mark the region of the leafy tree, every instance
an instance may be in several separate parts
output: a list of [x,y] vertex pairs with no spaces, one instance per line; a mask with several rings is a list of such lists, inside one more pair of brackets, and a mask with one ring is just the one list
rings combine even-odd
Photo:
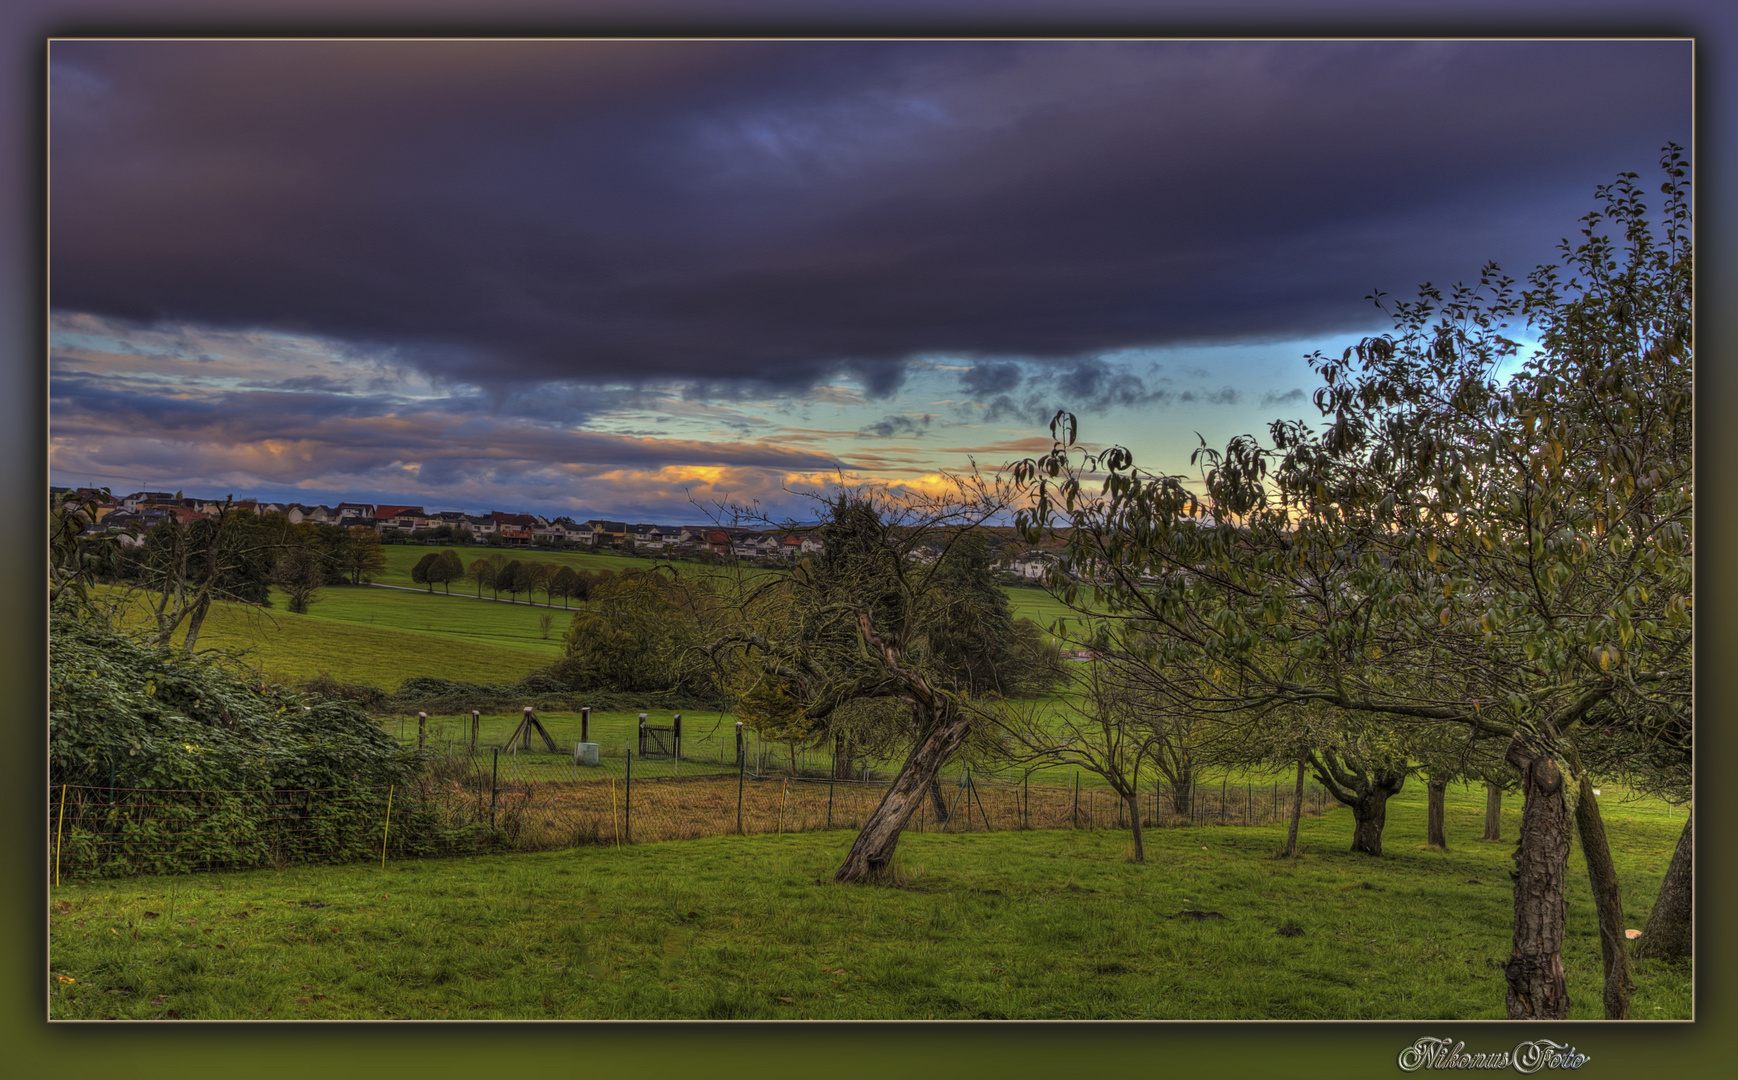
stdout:
[[[1031,499],[1026,532],[1064,523],[1075,592],[1090,592],[1123,628],[1157,640],[1144,654],[1153,678],[1185,702],[1209,707],[1324,704],[1398,730],[1447,724],[1506,741],[1524,793],[1507,1007],[1512,1018],[1562,1018],[1569,1007],[1562,974],[1563,893],[1571,792],[1600,920],[1607,1017],[1627,1017],[1629,995],[1619,891],[1592,790],[1587,759],[1659,771],[1687,758],[1692,728],[1689,693],[1691,263],[1685,169],[1674,147],[1664,156],[1664,221],[1653,224],[1632,173],[1597,191],[1600,207],[1583,220],[1583,242],[1562,247],[1572,280],[1554,265],[1536,270],[1520,295],[1495,266],[1447,294],[1426,285],[1415,302],[1391,306],[1395,333],[1362,341],[1337,359],[1312,358],[1324,384],[1314,398],[1326,427],[1276,421],[1269,446],[1244,435],[1219,452],[1201,448],[1198,493],[1180,478],[1139,471],[1125,448],[1079,454],[1070,417],[1062,419],[1054,452],[1015,471]],[[1540,346],[1524,357],[1506,330],[1516,317],[1531,324]],[[1090,474],[1103,477],[1096,496],[1084,484]]]
[[595,589],[589,608],[575,613],[565,638],[566,658],[557,667],[558,676],[574,688],[636,692],[680,691],[704,695],[714,694],[711,670],[699,648],[714,600],[704,584],[652,571],[630,571]]
[[450,595],[451,581],[463,579],[466,571],[463,561],[456,551],[449,548],[440,552],[435,563],[428,570],[429,581],[441,583],[445,586],[445,591]]
[[551,575],[550,582],[551,594],[561,596],[564,600],[564,608],[568,607],[567,599],[575,595],[578,576],[572,568],[567,566],[562,566]]
[[294,546],[281,553],[273,569],[273,582],[287,594],[289,612],[297,614],[305,614],[310,604],[318,599],[319,590],[325,583],[325,569],[320,555],[310,547]]
[[516,597],[519,593],[527,591],[529,586],[527,567],[518,560],[511,560],[497,572],[496,583],[497,590],[508,592],[510,602],[516,602]]
[[477,597],[480,598],[482,589],[486,587],[494,588],[496,572],[494,564],[487,558],[478,558],[469,565],[466,576],[477,584]]
[[387,565],[383,545],[378,534],[369,526],[358,525],[349,527],[346,531],[335,561],[341,572],[348,575],[352,585],[359,585],[371,581],[373,576],[385,572]]
[[[841,882],[886,880],[901,830],[934,786],[944,765],[983,727],[986,714],[972,694],[1012,682],[959,662],[965,650],[950,635],[981,631],[978,642],[992,641],[1009,631],[990,625],[1007,611],[976,589],[974,559],[951,563],[952,547],[1004,507],[995,488],[974,477],[960,479],[947,497],[899,496],[873,491],[847,491],[826,502],[826,520],[819,530],[825,550],[778,578],[743,578],[739,597],[725,609],[732,622],[715,632],[713,656],[728,655],[765,678],[778,694],[802,704],[804,718],[825,738],[829,719],[846,702],[898,699],[906,708],[909,751],[885,798],[870,816],[834,879]],[[915,551],[937,545],[943,554],[931,564],[912,558]]]
[[414,583],[425,584],[428,592],[432,593],[432,586],[436,579],[432,575],[440,572],[436,568],[442,557],[436,552],[426,552],[412,568],[411,577]]

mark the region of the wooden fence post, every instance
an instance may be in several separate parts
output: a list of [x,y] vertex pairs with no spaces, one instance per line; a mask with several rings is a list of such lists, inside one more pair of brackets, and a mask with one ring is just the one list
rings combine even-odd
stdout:
[[647,713],[640,713],[638,716],[638,752],[644,757],[646,753],[647,737]]
[[426,743],[427,713],[420,711],[418,712],[417,747],[420,750],[424,748]]
[[581,707],[581,742],[590,742],[589,733],[589,724],[591,707]]
[[681,715],[678,711],[673,717],[673,737],[674,741],[673,752],[672,775],[679,775],[679,766],[681,755]]
[[478,752],[480,737],[480,710],[473,710],[471,716],[470,752],[473,756]]

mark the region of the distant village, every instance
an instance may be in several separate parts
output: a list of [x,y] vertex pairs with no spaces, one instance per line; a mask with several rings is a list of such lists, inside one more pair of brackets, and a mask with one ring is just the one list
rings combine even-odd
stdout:
[[[260,514],[282,513],[290,523],[370,528],[385,542],[457,543],[522,548],[576,548],[685,557],[706,553],[725,558],[775,561],[823,551],[822,539],[802,531],[729,528],[713,524],[677,526],[590,519],[581,523],[565,515],[551,519],[535,514],[494,511],[479,516],[459,511],[426,512],[422,506],[341,502],[333,506],[237,499],[230,507]],[[189,522],[217,517],[226,501],[186,496],[182,492],[140,491],[120,497],[93,488],[50,487],[51,496],[67,496],[89,507],[99,530],[120,536],[122,543],[139,543],[139,537],[164,521]],[[1052,553],[1005,545],[997,568],[1025,580],[1040,580],[1055,557]],[[937,547],[919,547],[911,554],[914,559],[931,563],[942,554]]]

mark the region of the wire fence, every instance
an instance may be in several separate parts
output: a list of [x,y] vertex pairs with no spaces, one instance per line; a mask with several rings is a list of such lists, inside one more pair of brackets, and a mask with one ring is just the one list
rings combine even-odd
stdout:
[[[55,879],[284,866],[300,863],[392,859],[669,841],[725,835],[756,835],[860,829],[890,789],[891,777],[871,775],[850,778],[757,771],[745,752],[733,767],[625,752],[622,758],[577,765],[573,754],[516,750],[434,757],[415,784],[390,789],[197,791],[62,786],[51,793],[50,819]],[[1130,827],[1130,804],[1103,786],[977,776],[967,771],[938,778],[906,827],[916,834]],[[1292,809],[1292,785],[1223,782],[1184,791],[1159,782],[1142,791],[1135,804],[1144,827],[1255,826],[1286,821]],[[1304,813],[1317,817],[1333,805],[1320,786],[1306,790]]]

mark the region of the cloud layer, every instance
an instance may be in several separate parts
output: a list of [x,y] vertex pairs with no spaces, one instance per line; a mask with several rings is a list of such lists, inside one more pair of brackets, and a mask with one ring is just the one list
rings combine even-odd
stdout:
[[470,383],[695,381],[802,389],[847,374],[873,399],[899,390],[910,358],[925,353],[1056,360],[1065,379],[1092,380],[1082,360],[1116,349],[1190,341],[1300,336],[1366,319],[1365,292],[1474,270],[1489,257],[1544,258],[1596,183],[1620,168],[1646,168],[1666,138],[1688,142],[1689,46],[1683,43],[1264,43],[56,42],[51,53],[52,305],[126,319],[307,332],[395,354],[431,374]]

